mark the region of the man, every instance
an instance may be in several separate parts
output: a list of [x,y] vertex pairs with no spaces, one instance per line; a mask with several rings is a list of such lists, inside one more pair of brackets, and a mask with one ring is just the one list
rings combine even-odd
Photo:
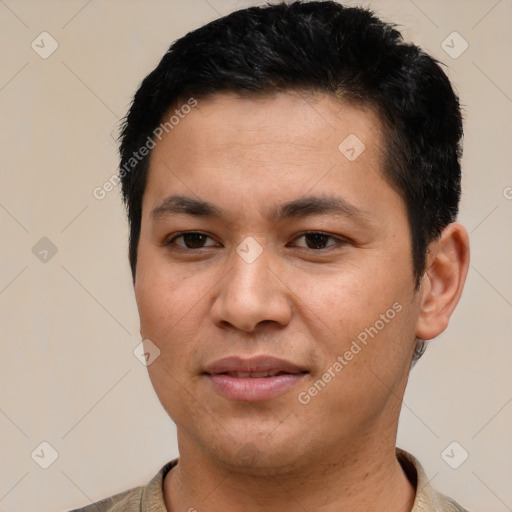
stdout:
[[400,407],[411,366],[424,350],[424,343],[443,332],[461,294],[469,264],[468,235],[456,219],[459,199],[462,121],[457,97],[438,64],[414,45],[404,43],[399,33],[363,8],[347,8],[333,2],[294,3],[242,9],[190,33],[175,42],[137,92],[122,131],[120,176],[130,224],[130,260],[150,378],[161,403],[177,426],[180,458],[165,465],[150,483],[81,509],[85,511],[377,511],[465,511],[460,505],[432,489],[418,460],[395,446]]

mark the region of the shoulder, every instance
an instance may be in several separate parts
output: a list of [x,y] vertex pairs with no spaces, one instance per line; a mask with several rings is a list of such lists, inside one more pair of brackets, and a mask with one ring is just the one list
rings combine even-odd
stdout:
[[68,512],[132,512],[151,511],[155,512],[160,511],[165,511],[164,497],[163,492],[163,483],[166,473],[178,464],[178,459],[174,459],[163,466],[158,472],[146,485],[135,487],[88,505],[81,508],[74,509]]
[[442,494],[438,492],[437,493],[443,508],[441,510],[444,512],[469,512],[464,508],[458,503],[449,497]]
[[128,490],[78,509],[74,509],[69,512],[116,512],[120,511],[127,512],[137,512],[140,510],[140,506],[142,495],[144,488],[142,485]]
[[451,498],[443,494],[438,492],[431,486],[423,468],[418,460],[408,452],[397,448],[396,451],[397,458],[407,476],[416,489],[416,498],[411,512],[469,512]]

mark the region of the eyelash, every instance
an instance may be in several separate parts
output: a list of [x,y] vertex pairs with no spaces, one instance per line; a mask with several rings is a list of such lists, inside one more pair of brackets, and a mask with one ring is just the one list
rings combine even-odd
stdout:
[[[182,232],[166,240],[163,245],[172,249],[173,250],[196,251],[203,249],[207,249],[211,246],[196,248],[190,248],[183,246],[174,244],[177,239],[189,234],[201,235],[208,238],[212,238],[207,234],[196,231],[185,231],[187,232]],[[318,235],[336,240],[338,243],[343,245],[347,243],[347,240],[331,235],[331,234],[319,231],[308,231],[299,235],[296,239],[309,235]],[[316,252],[329,250],[334,247],[338,244],[333,244],[325,247],[317,249],[306,247],[300,247],[298,248]]]

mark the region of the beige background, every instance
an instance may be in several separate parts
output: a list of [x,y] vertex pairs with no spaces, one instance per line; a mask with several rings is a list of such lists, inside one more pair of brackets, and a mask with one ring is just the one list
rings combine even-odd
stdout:
[[[127,229],[118,188],[99,201],[91,192],[116,172],[118,123],[143,77],[152,70],[173,40],[200,25],[237,8],[258,3],[229,0],[149,1],[122,0],[58,1],[0,0],[0,131],[1,157],[0,218],[1,228],[0,325],[2,330],[0,368],[0,512],[61,512],[146,482],[164,463],[177,455],[175,428],[155,397],[144,366],[132,354],[140,339],[127,257]],[[401,24],[405,38],[413,40],[446,64],[465,109],[464,191],[460,219],[471,233],[472,261],[465,292],[448,330],[433,342],[412,374],[401,419],[398,444],[419,457],[434,485],[472,510],[505,511],[512,508],[512,381],[510,369],[512,358],[512,204],[511,141],[512,127],[512,1],[387,0],[367,2],[381,17]],[[470,456],[458,469],[452,469],[440,455],[454,439]],[[42,469],[30,455],[45,440],[58,452],[58,459],[47,469]],[[470,44],[467,50],[454,60],[440,45],[455,30]],[[30,45],[45,30],[58,42],[58,49],[45,60]],[[58,249],[43,262],[32,251],[33,246],[46,236]],[[40,462],[51,453],[43,447],[33,457]],[[463,40],[448,40],[456,51]],[[455,448],[454,458],[461,458],[461,448]]]

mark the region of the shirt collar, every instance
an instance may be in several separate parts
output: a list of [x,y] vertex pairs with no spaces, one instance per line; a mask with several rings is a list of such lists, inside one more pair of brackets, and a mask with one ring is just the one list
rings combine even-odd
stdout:
[[[428,479],[419,461],[413,456],[400,448],[396,448],[396,452],[397,458],[401,465],[409,480],[415,489],[416,493],[414,504],[411,512],[434,512],[443,510],[443,506],[440,495],[432,488]],[[141,505],[140,512],[167,512],[164,500],[164,490],[163,483],[165,477],[170,470],[177,465],[179,459],[178,458],[166,463],[144,488],[141,497]]]

